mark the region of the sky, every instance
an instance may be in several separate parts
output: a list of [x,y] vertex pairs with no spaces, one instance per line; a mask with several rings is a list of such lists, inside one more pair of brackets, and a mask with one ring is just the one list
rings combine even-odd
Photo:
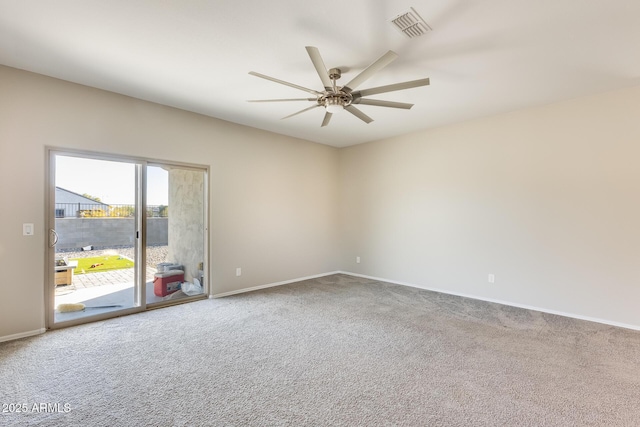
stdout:
[[[109,204],[135,204],[135,164],[73,157],[62,156],[58,155],[56,159],[56,169],[55,185],[78,194],[86,194],[100,198],[102,202]],[[160,167],[149,166],[147,170],[147,180],[148,184],[147,205],[168,205],[168,172]]]

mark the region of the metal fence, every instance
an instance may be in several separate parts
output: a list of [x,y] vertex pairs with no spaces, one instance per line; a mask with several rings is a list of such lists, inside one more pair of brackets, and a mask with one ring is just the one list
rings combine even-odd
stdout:
[[[56,218],[85,218],[96,217],[127,218],[135,217],[135,205],[118,204],[114,205],[83,203],[55,203],[55,214]],[[162,205],[148,205],[146,208],[146,217],[168,217],[168,206]]]

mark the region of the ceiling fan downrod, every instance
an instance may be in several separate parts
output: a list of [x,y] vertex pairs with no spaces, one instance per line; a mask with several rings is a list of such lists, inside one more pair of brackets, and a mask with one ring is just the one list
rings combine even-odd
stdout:
[[336,82],[341,76],[341,70],[337,68],[331,68],[328,72],[333,85],[333,93],[338,92]]

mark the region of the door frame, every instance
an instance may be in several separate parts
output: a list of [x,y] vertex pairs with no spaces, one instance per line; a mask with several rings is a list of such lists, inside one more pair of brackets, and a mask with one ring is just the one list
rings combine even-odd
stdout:
[[[45,282],[44,291],[45,325],[46,329],[56,329],[138,313],[152,309],[195,301],[211,297],[209,248],[209,206],[210,200],[208,180],[210,171],[209,166],[115,154],[50,146],[46,146],[45,183],[45,224],[46,228],[45,247]],[[98,314],[61,322],[55,322],[55,271],[52,267],[55,263],[55,245],[52,246],[53,237],[50,231],[55,229],[55,185],[56,159],[58,155],[135,164],[136,170],[135,196],[136,206],[136,235],[134,241],[136,259],[134,293],[134,307]],[[149,308],[146,299],[146,205],[147,165],[164,165],[201,170],[204,174],[203,202],[204,206],[204,270],[203,294],[153,304]]]

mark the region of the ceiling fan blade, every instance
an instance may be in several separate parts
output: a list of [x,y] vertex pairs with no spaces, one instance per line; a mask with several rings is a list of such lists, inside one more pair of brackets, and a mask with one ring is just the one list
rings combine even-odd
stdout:
[[324,87],[326,91],[331,91],[333,87],[333,83],[329,77],[327,70],[319,51],[316,47],[308,46],[307,45],[306,49],[315,68],[321,80]]
[[317,98],[295,98],[293,99],[274,99],[254,100],[247,100],[247,102],[276,102],[297,101],[317,101]]
[[361,90],[353,93],[353,97],[360,97],[383,93],[413,88],[423,86],[430,85],[429,78],[422,79],[411,81],[372,88]]
[[327,111],[324,117],[323,121],[321,125],[321,127],[327,126],[329,123],[332,116],[332,113],[328,112]]
[[380,100],[369,99],[363,98],[357,98],[352,101],[352,104],[357,104],[387,107],[405,109],[411,109],[414,104],[396,102]]
[[317,104],[310,107],[304,109],[297,112],[284,117],[280,120],[283,120],[294,116],[305,112],[320,106],[321,105]]
[[275,82],[281,84],[301,90],[311,93],[315,95],[322,95],[322,93],[311,89],[307,88],[291,83],[271,77],[255,72],[252,71],[248,73],[257,77],[258,77]]
[[352,105],[345,107],[345,111],[346,110],[360,119],[367,123],[367,124],[373,121],[373,119],[368,116],[358,109]]
[[389,51],[386,53],[366,68],[359,74],[342,88],[349,93],[354,90],[358,86],[371,77],[377,72],[395,60],[398,56],[394,51]]

